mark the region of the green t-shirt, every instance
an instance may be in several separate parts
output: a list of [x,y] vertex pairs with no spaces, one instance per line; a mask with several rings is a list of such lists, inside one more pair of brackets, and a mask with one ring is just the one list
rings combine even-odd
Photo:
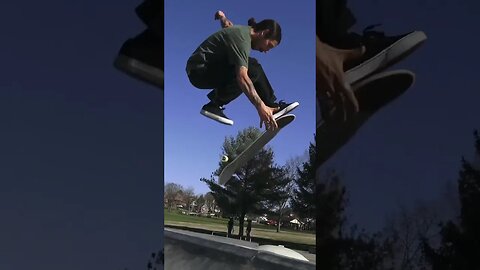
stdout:
[[203,42],[200,45],[194,52],[189,59],[187,65],[187,70],[200,64],[208,64],[212,63],[217,64],[224,64],[248,67],[248,60],[251,49],[251,35],[250,37],[251,28],[248,26],[235,25],[221,30],[211,35]]

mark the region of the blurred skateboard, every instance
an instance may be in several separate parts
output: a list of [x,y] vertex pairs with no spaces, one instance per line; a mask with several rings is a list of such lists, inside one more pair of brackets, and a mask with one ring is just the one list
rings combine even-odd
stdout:
[[369,118],[382,108],[393,101],[404,93],[415,82],[415,74],[408,70],[395,70],[378,73],[353,85],[352,88],[359,102],[360,110],[355,116],[350,116],[346,122],[336,120],[326,121],[319,121],[317,124],[316,138],[317,156],[317,167],[322,165],[349,141]]
[[233,160],[225,166],[219,176],[218,181],[220,185],[225,185],[230,179],[235,172],[237,170],[247,163],[250,159],[278,134],[278,132],[293,121],[295,119],[295,115],[291,114],[286,114],[275,119],[279,127],[274,131],[265,131],[255,140],[242,152]]

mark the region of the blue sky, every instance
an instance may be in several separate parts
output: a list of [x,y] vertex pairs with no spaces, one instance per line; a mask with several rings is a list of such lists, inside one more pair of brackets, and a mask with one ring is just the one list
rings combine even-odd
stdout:
[[185,67],[187,59],[200,43],[211,34],[220,29],[219,22],[214,20],[214,13],[220,9],[236,24],[246,25],[249,18],[254,17],[258,21],[269,18],[277,20],[282,28],[282,43],[265,55],[253,50],[251,56],[257,58],[263,66],[278,99],[289,101],[298,101],[301,105],[293,112],[297,117],[293,123],[279,133],[270,144],[276,155],[275,161],[282,166],[289,158],[303,155],[314,138],[315,118],[315,73],[314,69],[315,37],[314,1],[305,1],[301,6],[278,4],[273,6],[270,2],[258,1],[170,1],[166,2],[165,76],[165,182],[175,182],[186,187],[193,187],[197,193],[209,192],[208,186],[198,180],[203,177],[208,177],[217,168],[222,146],[225,136],[235,136],[237,132],[249,126],[259,127],[259,116],[244,94],[226,106],[225,112],[234,122],[234,127],[220,124],[200,115],[199,111],[208,100],[206,96],[209,91],[194,88],[189,82],[185,72]]

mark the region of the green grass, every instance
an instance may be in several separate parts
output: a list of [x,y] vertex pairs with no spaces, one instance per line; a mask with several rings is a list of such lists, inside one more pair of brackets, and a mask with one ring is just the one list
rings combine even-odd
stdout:
[[210,218],[206,217],[196,216],[185,215],[173,210],[171,212],[166,209],[165,208],[164,215],[164,219],[165,221],[174,222],[183,222],[199,224],[221,224],[227,226],[228,220],[223,218]]
[[[180,226],[201,229],[216,232],[226,232],[227,228],[228,220],[223,218],[211,218],[205,217],[184,215],[175,211],[169,211],[165,208],[165,224],[167,225]],[[294,243],[310,245],[315,245],[315,236],[314,232],[302,232],[284,229],[277,233],[275,227],[261,224],[254,224],[252,227],[252,236],[279,241],[284,241]],[[235,221],[234,234],[237,234],[238,230],[238,221]],[[247,226],[245,222],[243,226]]]

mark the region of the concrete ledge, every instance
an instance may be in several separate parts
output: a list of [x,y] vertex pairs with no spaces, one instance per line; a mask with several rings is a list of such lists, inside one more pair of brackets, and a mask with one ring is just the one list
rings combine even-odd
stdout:
[[164,232],[165,238],[165,269],[169,270],[180,269],[184,270],[195,269],[221,270],[228,269],[235,270],[258,269],[272,269],[285,270],[289,269],[307,270],[311,270],[315,269],[315,264],[308,262],[290,258],[270,252],[258,250],[259,245],[255,243],[211,235],[197,233],[166,228]]

